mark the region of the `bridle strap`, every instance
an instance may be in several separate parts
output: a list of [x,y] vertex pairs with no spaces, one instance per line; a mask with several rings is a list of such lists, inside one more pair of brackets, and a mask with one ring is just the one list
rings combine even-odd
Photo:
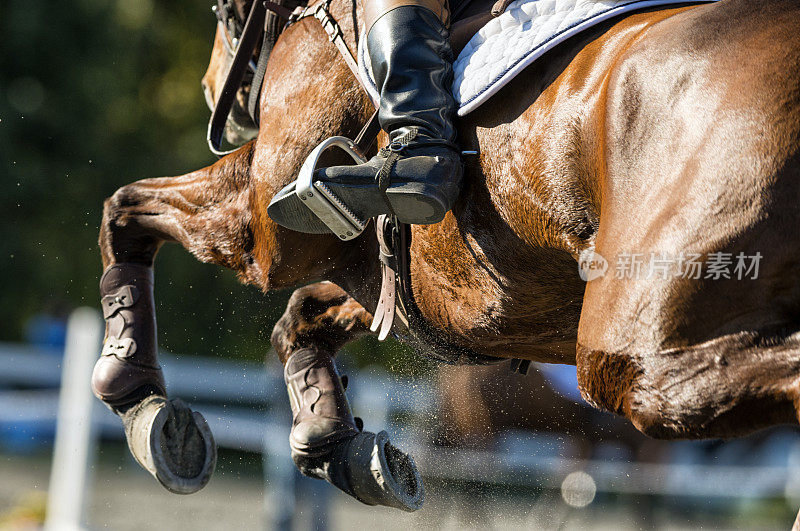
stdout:
[[[207,137],[209,149],[220,158],[236,150],[224,151],[220,149],[226,123],[258,42],[259,36],[263,35],[266,16],[266,12],[271,11],[291,24],[312,16],[320,22],[330,41],[335,44],[345,62],[361,86],[366,90],[359,75],[357,62],[354,55],[344,40],[342,29],[329,12],[331,0],[324,0],[306,7],[291,11],[285,7],[269,0],[261,0],[253,3],[237,46],[231,66],[220,95],[209,122]],[[269,54],[262,50],[256,70],[248,107],[256,125],[258,125],[257,106],[266,69],[267,58]],[[374,114],[358,136],[363,141],[370,141],[369,148],[375,139],[365,138],[365,133],[374,131],[375,137],[380,129],[377,118]],[[263,44],[269,45],[265,38]]]
[[236,97],[237,92],[247,71],[250,60],[258,43],[259,38],[262,34],[266,12],[265,1],[256,1],[252,5],[227,77],[209,123],[207,138],[209,149],[216,155],[223,156],[236,150],[226,151],[220,151],[222,137],[227,119]]

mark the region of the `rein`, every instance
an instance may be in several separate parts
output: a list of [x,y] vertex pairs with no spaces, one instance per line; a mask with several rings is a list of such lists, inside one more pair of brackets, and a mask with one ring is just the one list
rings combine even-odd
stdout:
[[[222,138],[227,120],[248,69],[254,74],[248,101],[248,112],[254,124],[258,127],[258,103],[269,56],[277,37],[283,29],[306,18],[312,17],[320,23],[331,42],[335,44],[345,62],[361,86],[366,90],[359,75],[357,61],[345,41],[341,27],[329,11],[332,0],[323,0],[291,10],[280,4],[267,0],[254,1],[240,34],[241,26],[225,0],[218,0],[218,4],[212,8],[224,30],[226,48],[234,57],[208,125],[207,140],[210,151],[220,157],[232,153],[235,149],[226,151],[221,149]],[[376,110],[357,137],[355,143],[361,151],[366,153],[374,144],[380,129]],[[262,45],[257,63],[253,62],[252,57],[258,44],[258,37],[263,35]],[[285,24],[280,28],[275,22],[275,18],[284,20]]]

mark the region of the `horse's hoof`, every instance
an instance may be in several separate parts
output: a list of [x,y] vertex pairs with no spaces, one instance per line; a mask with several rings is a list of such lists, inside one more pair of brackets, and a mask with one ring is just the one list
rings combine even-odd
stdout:
[[169,491],[179,494],[189,494],[199,491],[207,484],[214,470],[216,462],[216,443],[203,415],[193,411],[179,399],[168,400],[159,396],[150,396],[124,415],[124,421],[129,448],[138,462],[148,471]]
[[350,481],[350,486],[356,495],[362,502],[372,505],[383,505],[411,512],[421,509],[424,499],[424,488],[422,479],[412,458],[392,445],[385,430],[376,434],[368,432],[361,432],[353,438],[347,451],[345,463]]

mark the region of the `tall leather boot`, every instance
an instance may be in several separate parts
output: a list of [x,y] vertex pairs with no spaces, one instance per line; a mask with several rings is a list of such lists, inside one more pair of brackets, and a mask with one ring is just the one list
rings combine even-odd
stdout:
[[[459,195],[463,171],[453,123],[456,105],[451,93],[453,59],[449,41],[447,0],[366,0],[365,17],[368,30],[367,45],[370,62],[380,95],[379,120],[382,128],[389,134],[390,144],[369,161],[361,165],[332,167],[318,170],[312,179],[325,187],[325,193],[334,196],[363,221],[382,214],[396,215],[401,223],[430,224],[440,222]],[[310,233],[327,233],[330,229],[295,195],[295,182],[277,193],[268,208],[268,213],[275,222],[296,231]]]

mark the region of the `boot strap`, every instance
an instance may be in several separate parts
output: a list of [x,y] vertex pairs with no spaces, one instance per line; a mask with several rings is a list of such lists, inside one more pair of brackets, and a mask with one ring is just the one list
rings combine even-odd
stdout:
[[[379,151],[379,157],[386,157],[375,177],[375,181],[379,189],[384,196],[391,212],[391,216],[396,216],[386,195],[386,191],[391,183],[391,173],[394,166],[403,155],[405,151],[419,135],[419,128],[413,127],[406,133],[401,136]],[[419,145],[430,146],[439,145],[457,150],[457,147],[451,142],[444,140],[427,140]]]
[[391,183],[391,172],[394,166],[400,158],[401,154],[413,139],[417,136],[418,132],[417,128],[411,128],[409,131],[390,143],[387,147],[381,148],[379,156],[386,157],[380,169],[377,173],[375,179],[377,185],[379,189],[384,196],[385,201],[388,206],[392,216],[396,216],[390,202],[386,196],[386,191]]

